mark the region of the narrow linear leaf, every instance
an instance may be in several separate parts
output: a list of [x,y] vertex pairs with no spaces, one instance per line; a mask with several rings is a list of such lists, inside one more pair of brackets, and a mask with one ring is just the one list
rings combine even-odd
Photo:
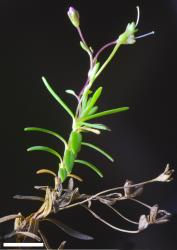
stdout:
[[71,236],[78,239],[85,240],[93,240],[93,237],[90,236],[77,231],[71,228],[60,221],[57,220],[53,218],[47,218],[42,220],[46,220],[54,224],[66,233]]
[[95,104],[100,96],[102,92],[102,89],[104,88],[100,87],[95,91],[95,92],[91,98],[91,99],[84,112],[83,111],[83,116],[87,114]]
[[89,48],[85,45],[87,44],[85,44],[81,41],[80,40],[80,45],[82,49],[88,53],[89,53]]
[[60,166],[59,168],[58,175],[61,179],[62,182],[64,182],[67,177],[67,172],[65,168]]
[[68,174],[67,176],[75,179],[81,182],[83,182],[83,179],[77,175],[73,174]]
[[78,101],[79,99],[79,98],[76,93],[72,90],[69,89],[64,91],[69,94],[74,96]]
[[49,174],[54,176],[55,178],[56,176],[56,175],[53,171],[46,169],[41,169],[37,171],[36,174]]
[[80,121],[84,121],[94,119],[100,117],[107,116],[105,115],[110,115],[116,113],[125,111],[129,110],[129,107],[122,107],[120,108],[119,108],[108,110],[94,114],[80,119],[82,120]]
[[82,109],[83,111],[86,107],[86,106],[88,99],[88,95],[84,95],[83,97],[82,95]]
[[28,196],[17,195],[13,196],[14,199],[27,200],[43,201],[42,202],[44,201],[44,198],[36,196]]
[[83,145],[91,148],[94,149],[103,155],[107,158],[112,162],[115,160],[108,154],[108,153],[96,146],[90,143],[82,142],[81,144]]
[[87,107],[85,106],[89,104],[88,103],[92,100],[90,100],[89,95],[93,93],[92,92],[90,89],[86,91],[88,92],[83,95],[82,96],[81,100],[82,104],[82,110],[83,110]]
[[69,142],[68,145],[71,149],[75,155],[80,151],[81,144],[82,138],[82,137],[81,133],[74,131],[72,131],[69,138]]
[[13,220],[17,218],[20,218],[22,216],[18,214],[13,214],[11,215],[5,216],[0,218],[0,223],[7,222],[5,221]]
[[89,132],[87,131],[94,133],[98,135],[100,134],[100,130],[86,127],[81,127],[81,131],[84,132]]
[[86,110],[86,107],[90,104],[92,97],[89,97],[86,104],[85,108]]
[[47,250],[48,248],[48,250],[52,249],[49,244],[46,237],[40,229],[38,229],[38,232]]
[[76,96],[76,94],[73,90],[67,89],[69,90],[65,90],[66,93]]
[[3,238],[4,240],[7,239],[11,238],[16,235],[16,231],[14,229],[13,231],[9,233],[4,235]]
[[91,109],[88,113],[88,115],[91,115],[96,113],[98,109],[98,106],[95,106],[91,108]]
[[62,241],[58,248],[58,250],[63,250],[67,242],[66,241]]
[[67,149],[64,154],[63,160],[63,164],[65,168],[67,171],[67,173],[71,173],[74,163],[75,156],[73,152],[71,151],[73,150]]
[[77,163],[79,163],[86,166],[90,168],[94,171],[101,177],[103,177],[103,175],[101,171],[94,165],[86,161],[77,159],[77,160],[74,161]]
[[57,133],[53,131],[47,129],[36,127],[28,127],[24,129],[24,131],[31,132],[35,131],[39,132],[37,131],[44,133],[49,134],[54,136],[63,142],[66,147],[67,145],[67,143],[64,138]]
[[52,88],[47,81],[45,77],[42,77],[42,80],[47,89],[57,102],[65,109],[72,118],[73,119],[74,119],[74,115],[72,111],[70,109],[63,101],[55,92]]
[[19,235],[17,234],[23,235],[29,237],[38,241],[41,241],[41,238],[35,234],[30,232],[24,231],[17,231],[16,234]]
[[49,147],[43,146],[34,146],[27,149],[28,152],[37,151],[42,151],[47,152],[55,156],[60,159],[61,162],[62,160],[62,158],[58,152],[53,149]]
[[81,125],[83,125],[87,127],[94,128],[102,130],[106,130],[110,131],[110,129],[106,126],[102,124],[91,123],[81,122]]
[[39,190],[46,191],[46,190],[48,186],[34,186],[35,189]]
[[98,71],[100,66],[100,62],[98,62],[93,66],[94,67],[90,69],[88,73],[88,76],[90,81],[90,85],[92,85],[94,81],[94,79],[96,75],[96,74]]

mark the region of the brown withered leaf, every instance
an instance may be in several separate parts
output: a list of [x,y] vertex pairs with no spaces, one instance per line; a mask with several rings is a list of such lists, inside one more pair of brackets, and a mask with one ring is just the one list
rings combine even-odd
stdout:
[[97,199],[98,200],[102,203],[108,205],[113,205],[122,198],[122,194],[120,193],[110,193],[112,194],[108,194],[103,196],[98,196]]
[[156,224],[162,224],[168,222],[171,216],[171,213],[170,213],[165,210],[160,210],[159,209],[158,214],[156,221]]
[[74,186],[74,182],[73,178],[70,178],[68,182],[68,190],[71,191],[73,190]]
[[42,201],[43,203],[44,199],[44,198],[36,196],[28,196],[16,195],[12,197],[15,199],[27,200],[31,200]]
[[147,219],[146,215],[141,215],[139,221],[138,229],[139,231],[143,231],[144,230],[148,227],[149,223]]
[[78,187],[77,189],[76,187],[75,189],[71,191],[67,191],[62,195],[58,198],[60,199],[54,201],[55,203],[55,208],[56,206],[55,210],[57,211],[60,209],[58,208],[64,207],[68,205],[73,201],[79,197],[80,196],[79,191]]
[[150,213],[148,217],[149,223],[152,224],[156,223],[157,216],[159,207],[157,204],[151,207],[153,208],[150,209]]
[[132,187],[133,183],[134,185],[133,181],[129,180],[127,180],[124,185],[124,193],[125,197],[130,198],[131,198],[141,195],[143,191],[143,185],[139,185]]
[[66,243],[66,241],[62,241],[59,247],[58,246],[58,250],[63,250]]
[[164,172],[154,179],[157,181],[162,182],[169,182],[173,180],[173,177],[172,176],[174,172],[174,169],[170,169],[170,167],[168,163],[165,168]]
[[133,188],[130,186],[134,184],[133,183],[131,180],[126,180],[126,181],[124,185],[124,193],[126,197],[131,197],[132,191],[133,193]]
[[19,234],[24,236],[29,237],[38,241],[41,241],[41,238],[35,234],[30,232],[22,231],[18,231],[14,233],[18,235]]
[[158,205],[154,205],[150,210],[150,214],[147,217],[149,221],[150,224],[162,224],[168,222],[170,217],[171,217],[171,214],[165,210],[159,210],[159,206]]
[[39,228],[38,232],[43,242],[45,247],[47,248],[45,249],[52,249],[49,244],[46,237],[45,236]]
[[72,237],[83,240],[93,240],[93,237],[90,236],[77,231],[66,225],[62,222],[53,218],[45,218],[47,219],[43,219],[43,221],[48,221],[54,224],[58,227],[63,231]]
[[20,218],[22,216],[19,214],[13,214],[11,215],[5,216],[0,218],[0,223],[7,222],[5,221],[13,220],[17,218]]

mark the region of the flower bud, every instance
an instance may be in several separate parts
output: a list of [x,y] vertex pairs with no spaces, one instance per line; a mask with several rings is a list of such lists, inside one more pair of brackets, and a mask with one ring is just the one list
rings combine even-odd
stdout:
[[137,32],[136,26],[134,22],[130,23],[129,23],[126,28],[125,32],[120,35],[118,39],[118,41],[122,44],[134,44],[136,42],[134,34]]
[[79,16],[79,12],[75,9],[72,7],[70,7],[67,13],[69,18],[73,25],[77,28],[79,28],[80,23]]

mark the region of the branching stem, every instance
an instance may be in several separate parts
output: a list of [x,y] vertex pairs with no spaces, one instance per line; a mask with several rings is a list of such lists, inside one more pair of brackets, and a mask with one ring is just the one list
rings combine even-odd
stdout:
[[[122,187],[117,187],[105,190],[102,191],[97,193],[82,201],[68,205],[68,206],[61,208],[58,210],[63,210],[73,207],[78,206],[90,201],[95,199],[97,197],[104,194],[115,191],[119,190],[123,190],[124,188],[124,186],[120,186]],[[149,184],[155,182],[155,179],[151,179],[153,180],[150,180],[143,182],[131,185],[129,185],[129,189],[131,187],[143,186],[141,185]],[[124,199],[128,199],[129,198],[123,197]]]
[[122,229],[111,224],[105,220],[103,219],[99,216],[92,210],[85,206],[82,206],[88,211],[97,219],[111,228],[117,231],[121,231],[121,232],[134,234],[139,233],[139,230],[133,230],[135,231],[131,230],[133,231],[130,230]]

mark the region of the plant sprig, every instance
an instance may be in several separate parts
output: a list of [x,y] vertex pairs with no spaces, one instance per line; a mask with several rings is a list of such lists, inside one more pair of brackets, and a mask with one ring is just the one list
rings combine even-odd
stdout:
[[[72,7],[70,7],[68,11],[68,15],[71,22],[77,30],[81,40],[80,43],[81,48],[89,55],[90,65],[87,75],[87,80],[79,94],[77,94],[72,90],[66,90],[67,93],[73,95],[78,101],[75,112],[61,99],[44,76],[41,78],[46,88],[51,95],[68,114],[72,119],[72,129],[68,141],[67,141],[57,133],[47,129],[34,127],[25,128],[25,131],[36,131],[53,135],[54,136],[64,143],[64,152],[62,156],[55,150],[46,146],[38,146],[30,147],[27,151],[35,151],[37,150],[49,152],[59,158],[59,163],[58,176],[61,180],[63,182],[73,174],[73,170],[75,163],[87,166],[94,171],[101,177],[103,177],[103,175],[97,167],[87,161],[77,159],[79,151],[81,150],[82,146],[87,146],[97,151],[113,162],[113,158],[108,153],[89,142],[83,142],[83,134],[88,132],[94,133],[99,135],[102,130],[110,130],[104,124],[92,123],[92,120],[95,119],[122,112],[129,110],[129,107],[123,107],[113,108],[98,112],[99,107],[98,102],[102,94],[103,87],[99,87],[95,90],[93,90],[93,86],[96,80],[102,73],[115,56],[118,50],[122,45],[133,44],[137,41],[135,35],[138,30],[137,27],[139,20],[139,7],[137,7],[137,18],[136,22],[130,22],[123,33],[119,35],[115,41],[104,45],[97,53],[94,53],[92,47],[87,44],[80,27],[80,17],[79,12]],[[111,52],[107,58],[102,64],[99,60],[99,57],[102,52],[110,46],[114,46]]]
[[[42,222],[45,221],[52,223],[69,235],[75,238],[83,240],[93,240],[92,236],[80,232],[73,229],[51,216],[64,210],[80,206],[87,210],[93,217],[114,230],[133,234],[138,233],[144,230],[152,224],[160,224],[168,222],[171,214],[165,210],[160,210],[157,204],[151,206],[135,198],[142,194],[145,185],[158,182],[169,182],[174,178],[172,177],[174,170],[167,164],[164,171],[155,178],[134,184],[131,180],[126,180],[125,185],[104,190],[92,195],[84,194],[80,194],[78,187],[74,187],[73,177],[80,182],[84,180],[72,172],[75,164],[83,165],[94,171],[98,176],[103,177],[102,171],[89,161],[78,159],[78,155],[82,147],[87,147],[97,151],[113,163],[114,160],[111,155],[96,145],[83,140],[83,134],[87,132],[98,134],[105,130],[110,131],[108,127],[103,124],[97,123],[92,123],[93,119],[103,117],[128,110],[128,107],[113,108],[103,111],[99,111],[98,101],[102,93],[103,87],[99,87],[93,91],[93,85],[97,79],[114,57],[121,46],[127,44],[134,44],[137,39],[155,33],[151,32],[141,36],[135,37],[140,15],[138,6],[137,9],[137,20],[128,24],[124,32],[115,40],[106,44],[95,54],[92,49],[85,40],[80,27],[80,17],[78,11],[71,7],[67,13],[72,23],[77,30],[81,39],[80,44],[81,48],[89,55],[90,65],[85,84],[78,95],[72,90],[66,90],[67,93],[73,95],[78,101],[75,112],[63,101],[53,89],[45,77],[41,77],[46,88],[51,95],[72,119],[72,130],[67,141],[59,133],[48,129],[37,127],[30,127],[23,129],[27,132],[38,132],[51,135],[64,144],[64,151],[63,155],[52,148],[47,146],[32,146],[27,149],[28,152],[39,151],[46,152],[55,156],[58,162],[59,169],[57,175],[52,169],[41,169],[37,170],[36,174],[48,174],[54,178],[54,186],[35,186],[35,189],[45,192],[45,197],[16,195],[12,198],[16,199],[37,201],[42,203],[38,210],[25,217],[21,213],[5,216],[0,219],[0,224],[9,221],[14,220],[14,230],[0,238],[0,239],[5,240],[15,236],[17,241],[24,241],[26,237],[32,238],[33,240],[42,241],[47,249],[51,249],[47,239],[40,228]],[[92,204],[95,200],[106,206],[113,212],[127,222],[136,225],[135,230],[129,230],[112,224],[98,215],[92,208]],[[139,222],[131,219],[120,212],[114,205],[125,200],[133,201],[149,210],[148,212],[139,216]],[[114,46],[108,58],[101,64],[98,59],[101,53],[110,46]],[[63,188],[63,182],[69,177],[67,188]],[[62,241],[58,249],[63,249],[66,242]]]

